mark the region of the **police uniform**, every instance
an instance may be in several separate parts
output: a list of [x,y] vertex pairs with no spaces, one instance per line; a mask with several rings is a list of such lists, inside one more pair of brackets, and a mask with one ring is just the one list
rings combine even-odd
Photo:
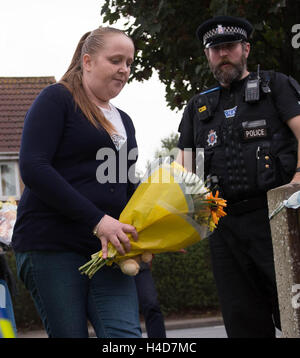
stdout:
[[[221,219],[217,228],[210,237],[212,264],[225,325],[229,337],[274,337],[275,333],[274,321],[276,327],[280,328],[280,323],[275,276],[271,235],[268,216],[267,191],[275,187],[288,183],[294,175],[297,163],[297,140],[285,122],[300,114],[300,86],[293,78],[273,71],[259,71],[259,98],[255,100],[245,92],[251,90],[251,81],[257,80],[257,73],[251,73],[244,79],[234,82],[228,87],[214,86],[193,97],[188,103],[179,127],[180,136],[178,147],[183,150],[187,148],[204,148],[204,174],[206,179],[214,178],[214,187],[219,189],[222,197],[228,201],[227,216]],[[247,41],[252,31],[252,25],[244,19],[228,17],[217,17],[203,23],[197,31],[198,38],[203,39],[204,47],[211,47],[226,42]]]

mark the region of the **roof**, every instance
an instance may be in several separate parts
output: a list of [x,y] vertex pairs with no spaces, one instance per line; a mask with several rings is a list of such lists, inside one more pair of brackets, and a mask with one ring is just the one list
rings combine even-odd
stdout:
[[22,132],[25,114],[36,97],[41,91],[45,87],[56,82],[54,77],[0,77],[0,152],[19,152]]

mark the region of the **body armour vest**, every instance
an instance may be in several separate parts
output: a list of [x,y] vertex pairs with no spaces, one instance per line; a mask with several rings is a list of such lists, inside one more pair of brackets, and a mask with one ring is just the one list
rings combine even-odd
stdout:
[[[234,202],[261,195],[272,188],[288,183],[293,177],[297,162],[297,141],[291,130],[280,118],[272,94],[271,83],[268,91],[261,93],[259,100],[253,103],[245,103],[245,90],[246,80],[242,88],[236,95],[236,107],[224,112],[220,99],[220,87],[206,91],[196,96],[193,102],[195,112],[194,125],[194,142],[198,148],[204,148],[204,175],[206,179],[209,175],[217,177],[218,186],[224,199]],[[266,77],[272,76],[269,72],[263,71],[262,75]]]

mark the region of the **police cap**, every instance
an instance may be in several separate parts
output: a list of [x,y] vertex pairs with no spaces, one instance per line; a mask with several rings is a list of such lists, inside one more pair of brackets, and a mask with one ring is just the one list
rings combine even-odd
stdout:
[[232,42],[248,41],[253,31],[253,27],[246,19],[237,17],[227,16],[218,16],[213,18],[206,21],[199,26],[196,32],[197,36],[206,48],[212,47],[220,44]]

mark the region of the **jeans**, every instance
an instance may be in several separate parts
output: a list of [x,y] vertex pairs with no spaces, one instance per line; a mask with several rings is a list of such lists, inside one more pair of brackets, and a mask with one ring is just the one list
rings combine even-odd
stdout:
[[138,303],[134,279],[122,273],[120,269],[112,267],[104,266],[90,279],[85,275],[80,274],[78,268],[87,262],[87,258],[76,253],[70,252],[58,252],[33,251],[22,253],[16,253],[16,259],[18,274],[31,294],[46,331],[49,337],[78,338],[88,338],[88,328],[87,319],[91,323],[98,337],[105,338],[141,338],[141,333],[138,310]]

